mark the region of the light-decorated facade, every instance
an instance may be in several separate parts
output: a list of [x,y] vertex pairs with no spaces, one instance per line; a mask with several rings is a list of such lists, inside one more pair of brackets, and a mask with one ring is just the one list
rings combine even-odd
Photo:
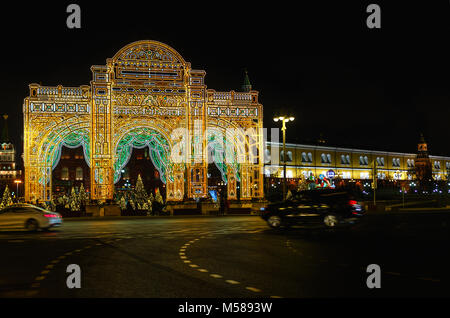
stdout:
[[[215,163],[227,185],[228,199],[235,199],[239,183],[241,200],[263,197],[263,160],[258,157],[263,154],[262,117],[263,106],[258,102],[258,92],[250,89],[244,92],[217,92],[206,87],[205,80],[206,71],[192,69],[177,51],[165,44],[154,41],[138,41],[125,46],[103,65],[91,67],[92,77],[90,84],[76,87],[29,85],[30,95],[25,98],[23,106],[24,120],[25,201],[48,200],[52,199],[52,172],[60,160],[61,147],[83,147],[85,160],[90,168],[91,198],[101,200],[112,199],[114,191],[114,184],[120,179],[122,170],[129,159],[133,148],[148,147],[152,161],[166,186],[167,201],[180,201],[186,198],[206,197],[207,193],[207,161]],[[253,134],[250,139],[247,132],[251,130]]]
[[[316,178],[321,175],[326,176],[331,169],[334,176],[344,180],[366,180],[370,181],[373,177],[373,166],[375,162],[377,179],[382,180],[411,180],[415,178],[413,171],[420,159],[418,154],[380,151],[333,147],[296,144],[286,143],[286,179],[300,179],[311,176]],[[283,178],[283,160],[282,143],[268,142],[265,151],[265,177]],[[448,180],[450,175],[450,157],[427,155],[433,179],[438,180]],[[425,142],[419,143],[418,151],[419,155],[426,148]]]

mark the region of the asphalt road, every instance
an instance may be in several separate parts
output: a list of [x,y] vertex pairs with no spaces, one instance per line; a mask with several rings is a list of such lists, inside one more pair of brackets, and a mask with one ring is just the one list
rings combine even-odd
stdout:
[[[363,222],[349,229],[330,231],[319,228],[296,228],[285,230],[272,230],[257,216],[196,217],[95,219],[91,220],[67,220],[62,228],[49,232],[0,232],[0,297],[127,297],[236,298],[259,297],[303,298],[318,297],[446,297],[450,295],[449,265],[450,213],[417,213],[368,216]],[[366,271],[368,264],[378,264],[381,269],[381,289],[369,289],[365,282],[369,275]],[[81,269],[81,289],[69,289],[66,284],[68,264],[78,264]]]

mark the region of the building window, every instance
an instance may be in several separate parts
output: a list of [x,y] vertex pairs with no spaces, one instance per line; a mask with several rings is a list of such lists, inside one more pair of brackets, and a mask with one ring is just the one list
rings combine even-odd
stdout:
[[301,161],[305,163],[312,163],[312,154],[310,153],[306,154],[304,151],[302,154]]
[[[292,162],[292,153],[291,151],[287,151],[286,162]],[[280,153],[281,155],[281,159],[283,163],[285,160],[284,153],[282,150]]]
[[376,158],[377,166],[384,166],[385,163],[384,158],[385,157],[378,157]]
[[440,169],[440,161],[435,161],[434,164],[434,168],[436,169]]
[[303,152],[301,156],[301,162],[308,162],[308,160],[307,156],[305,152]]
[[400,158],[394,158],[393,157],[392,162],[393,167],[400,167]]
[[[292,156],[292,152],[291,151],[287,151],[287,155],[286,162],[292,162],[293,160]],[[282,150],[280,153],[281,161],[284,162],[284,153]]]
[[361,166],[362,165],[367,166],[368,164],[368,157],[366,156],[360,156],[359,161]]
[[398,169],[394,174],[394,179],[398,180],[402,179],[402,174]]
[[350,156],[348,155],[341,155],[341,164],[350,164]]
[[330,154],[326,154],[322,153],[321,156],[321,163],[330,164],[331,162],[331,156]]
[[271,161],[271,155],[270,150],[266,148],[264,152],[264,163],[270,163]]
[[76,170],[76,180],[83,180],[83,169],[81,167],[77,167]]
[[69,171],[68,167],[63,167],[61,170],[61,180],[69,180]]
[[345,179],[351,179],[351,172],[342,172],[342,178]]
[[407,167],[411,168],[414,167],[414,160],[412,159],[407,159]]
[[369,172],[361,172],[360,174],[360,178],[363,179],[369,179]]

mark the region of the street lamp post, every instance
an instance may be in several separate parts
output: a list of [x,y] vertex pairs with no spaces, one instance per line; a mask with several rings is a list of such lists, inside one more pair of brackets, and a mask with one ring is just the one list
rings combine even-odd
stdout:
[[19,184],[23,182],[20,180],[14,180],[14,183],[15,181],[17,187],[16,190],[16,197],[18,201],[19,195]]
[[283,188],[282,186],[283,192],[283,200],[287,199],[286,198],[286,189],[287,185],[286,172],[286,151],[285,147],[286,137],[286,122],[292,121],[296,118],[292,117],[287,117],[281,116],[279,117],[275,117],[274,120],[275,122],[282,121],[283,142]]

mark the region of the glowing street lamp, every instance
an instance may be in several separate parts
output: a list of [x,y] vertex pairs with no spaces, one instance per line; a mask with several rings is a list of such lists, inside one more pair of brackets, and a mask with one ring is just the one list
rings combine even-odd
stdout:
[[22,181],[17,179],[18,180],[14,180],[14,184],[15,182],[17,187],[16,196],[18,200],[19,197],[19,184],[23,182]]
[[285,147],[286,133],[286,122],[293,121],[294,121],[295,118],[291,116],[291,117],[280,116],[278,117],[274,117],[273,119],[275,122],[282,121],[283,142],[283,176],[284,180],[283,185],[283,200],[287,199],[286,198],[286,186],[287,182],[286,175],[286,151]]

